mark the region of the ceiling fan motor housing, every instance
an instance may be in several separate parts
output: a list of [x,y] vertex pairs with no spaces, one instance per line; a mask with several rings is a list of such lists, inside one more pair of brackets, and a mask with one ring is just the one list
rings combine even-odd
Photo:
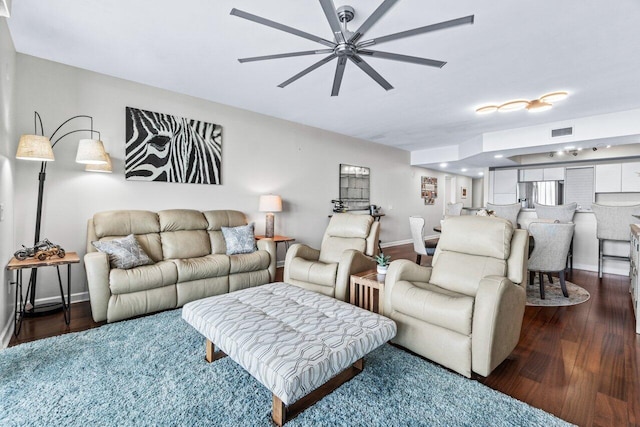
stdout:
[[354,8],[350,6],[346,5],[340,7],[336,10],[338,17],[341,22],[349,22],[354,18],[355,12]]

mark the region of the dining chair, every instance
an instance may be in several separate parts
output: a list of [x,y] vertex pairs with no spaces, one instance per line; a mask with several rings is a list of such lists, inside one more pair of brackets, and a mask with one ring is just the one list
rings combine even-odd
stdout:
[[411,216],[409,219],[410,228],[415,252],[417,253],[416,263],[420,265],[422,255],[432,256],[435,252],[435,249],[439,239],[424,240],[424,231],[425,221],[423,217],[419,216]]
[[639,220],[632,215],[640,215],[640,204],[623,206],[605,205],[593,203],[592,208],[595,215],[597,225],[598,251],[598,277],[602,279],[602,272],[605,259],[614,260],[629,261],[631,257],[604,253],[604,243],[606,240],[613,241],[630,241],[630,224],[634,223]]
[[577,208],[577,204],[576,202],[560,205],[546,205],[535,202],[534,205],[537,217],[541,219],[550,219],[557,220],[562,223],[572,222]]
[[463,206],[463,202],[458,202],[460,203],[448,203],[446,209],[446,216],[457,216],[461,215],[461,213]]
[[521,205],[522,204],[518,203],[503,205],[488,203],[487,202],[486,207],[487,210],[492,210],[497,217],[507,219],[511,222],[514,228],[518,228],[518,216],[521,209]]
[[568,298],[568,293],[565,281],[565,262],[573,236],[575,225],[574,223],[547,222],[532,222],[529,226],[528,230],[533,239],[533,250],[530,255],[528,264],[530,284],[534,282],[535,272],[539,272],[540,288],[540,295],[541,299],[545,299],[544,274],[558,273],[561,287],[564,296]]
[[[577,203],[575,202],[559,205],[546,205],[534,202],[535,211],[538,219],[545,220],[551,220],[566,223],[572,222],[577,208]],[[566,261],[566,267],[569,269],[571,275],[573,272],[573,240],[572,238]]]

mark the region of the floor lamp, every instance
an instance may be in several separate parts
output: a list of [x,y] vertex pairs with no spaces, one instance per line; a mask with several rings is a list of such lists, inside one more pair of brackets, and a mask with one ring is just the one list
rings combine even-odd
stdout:
[[[18,159],[42,162],[40,167],[36,219],[34,245],[40,241],[40,233],[41,227],[44,187],[46,176],[47,163],[55,160],[53,150],[58,142],[69,135],[80,132],[89,132],[91,138],[96,134],[100,137],[100,132],[93,130],[93,117],[85,115],[77,115],[66,120],[48,137],[44,136],[44,131],[41,118],[38,112],[34,112],[34,135],[22,135],[19,141],[16,157]],[[111,165],[101,139],[81,139],[79,142],[75,162],[90,165]],[[26,297],[31,305],[31,309],[26,313],[31,315],[42,314],[60,308],[60,303],[42,305],[36,309],[35,300],[37,277],[37,270],[32,268]],[[58,133],[69,123],[80,119],[89,119],[91,128],[82,128],[69,131],[57,137]],[[40,128],[40,135],[38,135],[38,123]]]

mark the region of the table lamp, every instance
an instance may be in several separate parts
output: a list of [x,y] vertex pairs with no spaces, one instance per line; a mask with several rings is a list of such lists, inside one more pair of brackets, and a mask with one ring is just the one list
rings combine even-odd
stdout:
[[265,233],[265,237],[270,238],[274,237],[274,212],[282,212],[282,201],[280,196],[276,195],[269,194],[260,196],[259,205],[259,212],[267,212],[266,217]]

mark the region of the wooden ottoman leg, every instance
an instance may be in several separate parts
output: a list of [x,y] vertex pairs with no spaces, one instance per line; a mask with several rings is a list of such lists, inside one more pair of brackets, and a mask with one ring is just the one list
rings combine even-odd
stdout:
[[364,367],[364,359],[362,358],[355,362],[349,367],[315,390],[288,406],[285,405],[280,398],[273,394],[272,407],[272,418],[275,423],[281,427],[286,421],[295,417],[303,411],[329,394],[340,386],[354,377],[362,371]]
[[215,344],[208,339],[206,339],[205,348],[206,346],[206,355],[205,357],[206,361],[210,363],[221,358],[226,357],[226,354],[220,350],[216,351],[215,348]]
[[272,405],[272,418],[274,422],[275,422],[277,426],[282,427],[286,420],[286,416],[287,410],[285,405],[280,398],[273,394]]

